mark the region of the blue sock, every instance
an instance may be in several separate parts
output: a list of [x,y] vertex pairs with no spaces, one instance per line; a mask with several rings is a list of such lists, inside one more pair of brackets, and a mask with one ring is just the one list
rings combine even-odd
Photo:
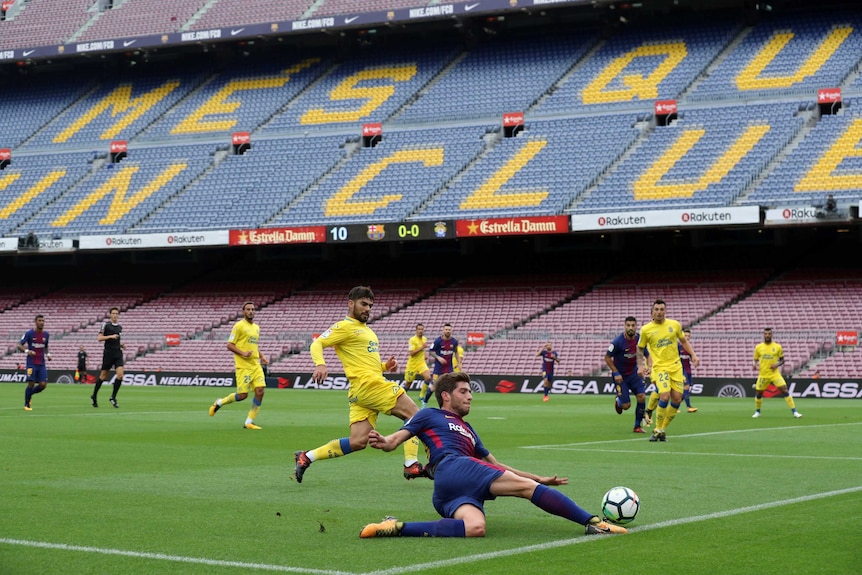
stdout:
[[585,526],[594,515],[581,508],[573,501],[563,494],[563,493],[540,484],[538,485],[531,498],[531,502],[538,507],[547,512],[567,519]]
[[635,427],[641,427],[641,421],[643,420],[645,412],[645,402],[640,402],[636,404],[635,419]]
[[544,396],[549,396],[550,387],[544,387]]
[[344,455],[346,455],[352,452],[352,449],[350,445],[349,437],[339,439],[339,445]]
[[679,403],[670,403],[671,407],[676,408],[674,409],[679,409],[680,405]]
[[35,386],[32,390],[31,396],[35,394],[41,393],[45,388],[40,386]]
[[33,393],[33,388],[27,387],[25,389],[25,406],[30,404],[29,403]]
[[466,537],[465,527],[463,520],[449,519],[439,519],[441,520],[430,522],[412,522],[404,523],[401,533],[402,537]]
[[667,400],[661,400],[660,398],[658,405],[659,407],[663,408],[667,408],[669,401]]
[[427,403],[432,395],[433,393],[432,389],[429,387],[423,399],[421,400],[425,403]]

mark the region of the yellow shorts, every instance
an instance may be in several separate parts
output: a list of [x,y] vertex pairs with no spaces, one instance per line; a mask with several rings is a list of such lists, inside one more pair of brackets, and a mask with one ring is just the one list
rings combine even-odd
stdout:
[[422,375],[430,370],[426,365],[418,367],[420,368],[413,369],[407,368],[405,375],[405,382],[408,383],[415,381],[418,378],[422,378],[424,381],[424,375]]
[[266,387],[265,378],[261,367],[258,366],[254,368],[244,368],[236,370],[237,393],[248,393],[258,387]]
[[656,385],[656,390],[659,394],[668,393],[673,390],[680,393],[684,392],[684,387],[685,379],[681,364],[679,364],[668,369],[666,368],[653,369],[650,377],[652,382]]
[[771,384],[778,388],[786,387],[786,382],[780,373],[776,372],[777,373],[769,377],[759,376],[754,387],[756,391],[764,391]]
[[348,393],[349,413],[349,424],[367,420],[375,428],[379,412],[389,415],[396,404],[399,397],[406,392],[398,383],[386,380],[381,373],[380,377],[359,382],[351,382]]

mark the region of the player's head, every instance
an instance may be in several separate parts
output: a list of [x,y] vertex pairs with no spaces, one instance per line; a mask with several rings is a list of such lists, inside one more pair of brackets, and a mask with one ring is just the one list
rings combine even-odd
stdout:
[[366,286],[356,286],[350,290],[348,296],[349,316],[365,324],[370,317],[370,314],[373,307],[374,295],[370,287]]
[[443,326],[443,337],[446,339],[450,338],[452,334],[452,328],[451,324],[447,323],[446,322]]
[[250,322],[252,322],[255,316],[256,311],[254,302],[248,301],[243,303],[242,310],[244,319]]
[[685,336],[686,340],[691,340],[691,332],[690,328],[684,328],[682,331]]
[[425,328],[424,324],[420,323],[417,323],[415,327],[415,332],[417,337],[422,337],[424,333]]
[[552,342],[547,342],[545,345],[545,350],[549,351],[548,352],[552,351],[553,347]]
[[637,319],[633,316],[627,316],[624,321],[624,328],[625,334],[629,339],[633,338],[636,332],[637,326]]
[[766,327],[763,331],[763,336],[764,342],[768,344],[772,342],[772,328],[770,327]]
[[37,330],[42,330],[44,326],[45,323],[44,316],[41,314],[35,316],[35,325]]
[[117,307],[112,307],[109,311],[109,315],[112,322],[116,323],[119,317],[119,308]]
[[462,417],[468,414],[470,410],[470,403],[472,398],[469,375],[463,372],[451,372],[440,376],[435,383],[435,395],[439,406]]
[[84,351],[84,346],[82,345],[79,346],[79,351]]
[[653,302],[652,309],[652,318],[654,322],[658,323],[662,323],[666,316],[666,302],[660,299],[658,299]]

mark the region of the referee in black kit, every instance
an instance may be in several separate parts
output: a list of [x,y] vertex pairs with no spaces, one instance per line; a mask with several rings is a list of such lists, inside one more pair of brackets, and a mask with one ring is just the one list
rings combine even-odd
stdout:
[[110,401],[114,408],[119,408],[116,398],[118,391],[121,386],[124,373],[124,360],[123,353],[125,349],[125,344],[121,343],[122,326],[118,324],[119,314],[119,308],[113,306],[110,310],[110,321],[104,323],[98,335],[98,341],[104,342],[104,349],[101,370],[91,399],[93,407],[98,407],[97,395],[102,384],[107,378],[110,370],[115,369],[116,376],[113,385],[113,390]]

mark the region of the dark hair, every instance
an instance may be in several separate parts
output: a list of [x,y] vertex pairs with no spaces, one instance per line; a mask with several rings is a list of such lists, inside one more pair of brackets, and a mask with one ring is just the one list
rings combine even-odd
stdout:
[[242,304],[242,308],[244,311],[244,308],[248,305],[255,305],[253,301],[247,301]]
[[632,321],[637,322],[636,318],[633,316],[627,316],[624,321],[627,322]]
[[452,327],[450,323],[447,322],[443,324],[443,327],[447,327],[447,326],[451,328]]
[[665,301],[661,299],[658,299],[654,301],[652,305],[653,307],[657,305],[665,305],[666,307],[666,303]]
[[43,314],[39,314],[35,316],[35,320],[42,318],[44,319],[44,315]]
[[770,327],[766,327],[762,330],[765,331],[770,331],[770,332],[774,330]]
[[370,287],[366,286],[357,286],[352,288],[348,294],[348,299],[352,301],[356,301],[360,299],[366,298],[372,301],[374,300],[374,296],[373,292]]
[[424,324],[420,322],[421,323],[417,323],[414,329],[420,327],[420,326],[424,327]]
[[691,333],[691,329],[689,328],[684,328],[681,330],[685,333]]
[[438,406],[442,407],[443,405],[442,393],[446,392],[451,394],[457,386],[458,382],[470,382],[469,376],[464,372],[450,372],[440,376],[435,383],[435,396],[437,400]]
[[119,314],[119,310],[120,311],[118,307],[112,307],[111,309],[110,307],[109,313],[112,313],[115,309]]

